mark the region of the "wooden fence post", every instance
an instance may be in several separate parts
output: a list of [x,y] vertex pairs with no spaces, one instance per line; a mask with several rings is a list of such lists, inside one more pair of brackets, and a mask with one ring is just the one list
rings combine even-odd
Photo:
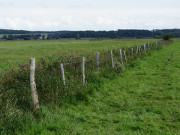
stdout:
[[139,50],[139,46],[137,46],[136,51],[136,56],[138,54]]
[[158,43],[156,41],[155,45],[155,49],[157,49],[157,45]]
[[150,48],[149,41],[148,43],[148,48]]
[[131,48],[131,57],[133,57],[133,48]]
[[95,62],[95,67],[98,68],[99,64],[99,54],[101,53],[96,53]]
[[123,64],[123,62],[122,51],[123,50],[119,49],[120,59],[121,64]]
[[159,43],[157,41],[156,44],[156,48],[158,48]]
[[126,53],[125,49],[123,52],[124,54],[124,58],[127,63]]
[[144,43],[143,47],[144,45],[144,51],[146,51],[146,44]]
[[113,54],[112,49],[110,52],[111,61],[112,67],[114,70],[114,65]]
[[65,81],[65,77],[63,64],[61,62],[60,66],[61,78],[61,80],[63,81],[64,87],[66,83]]
[[140,51],[141,47],[142,46],[138,46],[138,54],[142,53],[140,52],[141,50]]
[[82,57],[82,63],[81,67],[82,73],[82,79],[84,85],[85,83],[85,57]]
[[33,105],[33,109],[34,111],[38,109],[39,107],[38,95],[36,87],[35,78],[35,58],[30,58],[30,79],[31,93]]

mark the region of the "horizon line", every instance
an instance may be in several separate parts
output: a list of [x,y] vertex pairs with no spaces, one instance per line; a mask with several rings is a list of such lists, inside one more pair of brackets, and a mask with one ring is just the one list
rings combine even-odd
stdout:
[[146,30],[150,31],[157,30],[179,30],[180,28],[170,28],[156,29],[150,29],[152,30],[148,29],[130,29],[126,28],[128,29],[123,29],[109,30],[87,30],[89,29],[85,30],[34,30],[20,29],[8,29],[0,28],[0,30],[7,30],[22,31],[37,32],[37,31],[40,32],[48,32],[46,31],[50,32],[54,32],[65,31],[69,32],[68,31],[72,32],[81,31],[111,31],[126,30]]

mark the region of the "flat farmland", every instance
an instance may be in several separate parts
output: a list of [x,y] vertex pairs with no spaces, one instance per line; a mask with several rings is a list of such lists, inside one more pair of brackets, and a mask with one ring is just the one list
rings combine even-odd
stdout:
[[7,71],[13,68],[17,68],[19,64],[24,64],[29,62],[29,58],[31,57],[35,57],[37,61],[42,57],[44,58],[50,56],[54,56],[58,55],[60,56],[65,55],[69,55],[73,54],[78,56],[85,55],[85,56],[91,54],[96,53],[97,51],[114,49],[124,47],[128,47],[136,45],[140,45],[144,43],[157,41],[157,39],[103,39],[105,40],[97,39],[83,39],[79,40],[40,40],[34,41],[36,40],[20,41],[0,41],[0,73],[4,71]]

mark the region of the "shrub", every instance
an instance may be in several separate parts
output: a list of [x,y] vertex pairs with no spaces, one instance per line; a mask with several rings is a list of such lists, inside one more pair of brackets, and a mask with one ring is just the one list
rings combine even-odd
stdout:
[[165,41],[169,40],[171,40],[169,39],[173,37],[173,35],[171,34],[164,34],[163,36],[163,40],[167,40]]
[[156,39],[160,39],[162,37],[158,36],[153,37]]
[[139,39],[143,39],[145,37],[141,36],[136,37]]
[[8,37],[7,40],[14,40],[14,38],[10,37]]
[[32,38],[28,37],[24,37],[24,40],[30,40]]

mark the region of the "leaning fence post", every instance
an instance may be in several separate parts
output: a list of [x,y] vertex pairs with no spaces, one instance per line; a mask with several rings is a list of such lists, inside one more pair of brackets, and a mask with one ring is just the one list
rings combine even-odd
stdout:
[[123,52],[124,54],[124,58],[127,63],[126,53],[125,49]]
[[81,66],[82,74],[82,80],[84,85],[85,83],[85,57],[82,57],[82,62],[81,60],[82,64]]
[[120,58],[121,64],[123,64],[122,51],[123,50],[119,49]]
[[111,61],[112,67],[114,70],[114,65],[113,54],[112,49],[110,52]]
[[99,64],[99,54],[101,53],[96,53],[95,62],[95,67],[98,68]]
[[35,58],[30,58],[30,80],[31,92],[33,105],[33,109],[36,110],[39,108],[38,93],[37,92],[35,80]]
[[63,64],[61,62],[60,66],[61,78],[61,80],[63,81],[64,87],[66,83],[65,81],[65,77]]

